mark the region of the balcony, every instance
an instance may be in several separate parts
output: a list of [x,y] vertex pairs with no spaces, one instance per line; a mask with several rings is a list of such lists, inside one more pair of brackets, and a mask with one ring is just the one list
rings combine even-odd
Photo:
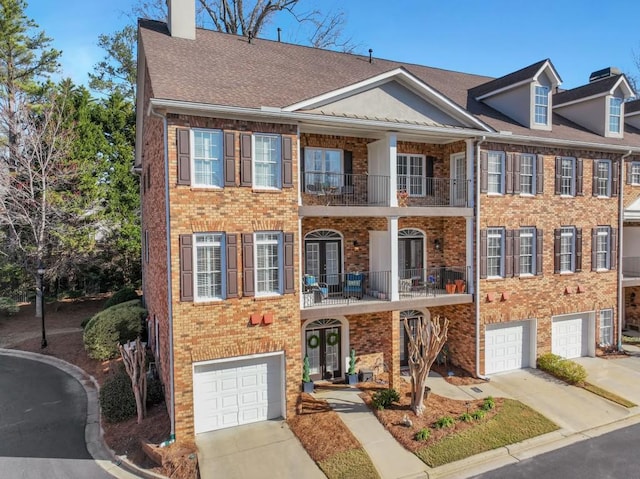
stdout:
[[[303,206],[325,206],[348,207],[358,206],[369,207],[390,207],[390,177],[386,176],[363,174],[347,174],[306,172],[304,176],[304,183],[302,187],[303,196],[302,201]],[[469,207],[467,198],[470,181],[441,178],[422,178],[417,181],[412,178],[409,185],[400,185],[395,193],[399,206],[416,207],[450,207],[465,208]]]
[[[391,301],[391,275],[390,271],[347,273],[315,276],[311,275],[303,275],[302,302],[303,318],[327,314],[328,309],[334,314],[349,314],[391,310],[406,307],[398,305],[398,302],[406,303],[407,308],[428,306],[428,301],[434,305],[455,304],[471,302],[471,295],[467,294],[466,287],[470,271],[466,266],[448,266],[423,269],[414,269],[401,271],[398,281],[399,301]],[[456,289],[456,280],[463,285]]]

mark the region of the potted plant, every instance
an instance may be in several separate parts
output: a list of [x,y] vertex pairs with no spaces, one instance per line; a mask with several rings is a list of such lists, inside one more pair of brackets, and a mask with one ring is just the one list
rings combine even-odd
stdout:
[[465,292],[466,286],[466,284],[464,280],[462,279],[456,279],[455,282],[456,287],[456,291],[461,294]]
[[314,384],[310,377],[310,365],[308,355],[305,355],[303,363],[302,387],[304,393],[313,393],[314,388]]
[[456,292],[456,285],[451,280],[447,280],[447,282],[445,286],[446,291],[448,294],[452,294]]
[[349,363],[349,368],[347,374],[347,384],[352,385],[357,384],[357,374],[355,368],[356,359],[355,354],[355,349],[352,348],[350,352]]

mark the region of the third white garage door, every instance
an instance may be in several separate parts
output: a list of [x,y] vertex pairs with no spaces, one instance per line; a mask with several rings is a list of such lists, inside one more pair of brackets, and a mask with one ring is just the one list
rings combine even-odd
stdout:
[[489,374],[530,367],[532,346],[531,344],[535,337],[531,332],[532,327],[536,324],[534,320],[521,321],[489,325],[486,326],[485,343],[485,373]]
[[282,413],[283,399],[283,354],[236,359],[229,361],[194,364],[193,387],[194,424],[195,434],[280,417]]
[[588,326],[588,320],[591,313],[582,313],[570,315],[553,317],[552,322],[552,353],[556,354],[565,358],[575,358],[588,355],[588,339],[589,335]]

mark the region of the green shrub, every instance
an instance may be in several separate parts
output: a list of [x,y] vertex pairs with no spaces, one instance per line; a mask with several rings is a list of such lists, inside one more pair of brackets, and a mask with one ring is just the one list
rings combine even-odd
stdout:
[[415,434],[415,440],[420,441],[427,441],[429,438],[431,433],[430,429],[426,428],[423,428]]
[[484,399],[483,404],[481,407],[483,410],[488,411],[494,409],[495,405],[495,402],[492,396],[488,396],[488,397]]
[[86,325],[83,337],[85,349],[90,358],[101,360],[112,359],[118,355],[118,345],[134,339],[140,335],[143,327],[143,318],[147,315],[147,311],[140,306],[140,300],[120,304],[97,313]]
[[372,400],[372,405],[377,409],[381,410],[389,407],[392,403],[400,400],[400,397],[398,393],[395,389],[384,389],[378,391],[374,393]]
[[123,303],[127,301],[140,298],[134,287],[126,287],[121,289],[115,293],[106,301],[104,305],[104,310],[118,304]]
[[164,395],[162,382],[158,379],[153,378],[147,380],[147,396],[146,401],[147,405],[153,405],[161,403],[164,401]]
[[472,418],[475,420],[479,420],[483,419],[486,413],[486,411],[482,409],[479,409],[471,414]]
[[583,383],[587,377],[587,373],[583,366],[570,360],[561,357],[552,353],[548,353],[539,357],[537,363],[539,368],[560,379],[570,384],[576,384]]
[[472,422],[473,418],[471,414],[464,412],[459,418],[460,421],[467,422]]
[[443,416],[436,421],[434,425],[436,428],[440,429],[453,427],[455,423],[455,419],[450,416]]
[[10,316],[14,314],[18,313],[19,309],[18,305],[13,299],[6,297],[0,297],[0,315]]
[[129,376],[122,370],[107,380],[101,388],[99,398],[102,413],[108,422],[114,423],[123,421],[135,416],[137,413],[135,400]]

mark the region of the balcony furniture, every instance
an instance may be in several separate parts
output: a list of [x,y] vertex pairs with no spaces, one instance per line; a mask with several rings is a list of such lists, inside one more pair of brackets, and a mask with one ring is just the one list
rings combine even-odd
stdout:
[[345,276],[345,281],[343,287],[343,297],[349,297],[354,296],[360,299],[363,297],[363,290],[364,275],[361,273],[347,273]]
[[[318,282],[315,276],[306,274],[304,275],[303,294],[309,293],[313,293],[313,303],[320,303],[324,299],[328,298],[329,289],[327,283],[322,282]],[[305,299],[305,305],[306,303],[306,297]]]
[[399,291],[402,292],[411,292],[413,287],[413,282],[411,278],[406,278],[408,279],[400,279],[399,282]]

